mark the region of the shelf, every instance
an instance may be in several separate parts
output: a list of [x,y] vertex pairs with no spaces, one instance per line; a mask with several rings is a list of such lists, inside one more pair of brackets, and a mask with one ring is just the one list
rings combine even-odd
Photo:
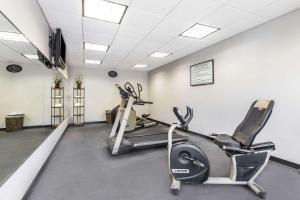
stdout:
[[84,98],[84,96],[74,96],[74,98]]
[[84,114],[74,114],[74,116],[84,116]]
[[51,87],[51,125],[53,126],[57,126],[57,124],[59,124],[63,122],[65,116],[64,109],[64,95],[65,97],[64,91],[64,87],[59,88]]
[[55,105],[51,107],[53,108],[63,108],[63,105],[61,104],[55,104]]

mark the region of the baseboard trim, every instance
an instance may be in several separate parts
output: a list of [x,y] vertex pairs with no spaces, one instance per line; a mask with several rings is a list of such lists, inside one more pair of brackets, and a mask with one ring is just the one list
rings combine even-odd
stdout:
[[[23,129],[38,128],[48,128],[52,126],[50,125],[35,125],[33,126],[24,126]],[[4,131],[7,129],[5,128],[0,128],[0,131]]]
[[[285,166],[299,170],[300,170],[300,164],[296,163],[280,158],[273,156],[272,157],[271,155],[270,160],[276,163],[278,163]],[[209,136],[205,135],[201,133],[196,132],[188,130],[180,129],[182,128],[177,128],[178,130],[195,135],[196,135],[208,140],[213,141],[213,138]],[[146,118],[153,121],[154,121],[158,123],[166,126],[170,126],[171,124],[166,123],[155,119],[150,118]]]
[[103,124],[107,122],[105,121],[92,121],[90,122],[84,122],[83,124],[79,125],[73,123],[69,123],[70,128],[71,127],[75,127],[80,126],[78,127],[91,124]]
[[299,170],[300,170],[300,164],[299,164],[286,160],[273,156],[271,156],[270,159],[272,161],[280,164],[286,166]]

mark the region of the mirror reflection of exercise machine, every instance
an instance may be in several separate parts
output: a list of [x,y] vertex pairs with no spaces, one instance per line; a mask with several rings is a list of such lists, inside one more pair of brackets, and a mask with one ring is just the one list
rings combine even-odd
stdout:
[[173,108],[173,111],[180,123],[173,124],[169,130],[169,146],[168,144],[169,172],[172,177],[172,181],[171,190],[173,194],[178,194],[180,189],[181,182],[186,183],[220,184],[243,185],[247,185],[261,198],[266,198],[266,192],[254,181],[266,166],[270,157],[271,152],[275,149],[275,145],[271,142],[266,142],[253,144],[255,138],[267,122],[272,112],[274,104],[274,100],[256,100],[251,106],[245,118],[236,129],[233,136],[222,134],[212,134],[214,137],[214,143],[222,149],[231,160],[231,171],[229,177],[209,177],[210,169],[209,161],[203,150],[199,147],[187,142],[172,144],[172,136],[173,131],[176,127],[180,127],[186,129],[193,116],[193,112],[191,108],[187,108],[189,114],[184,117],[177,108]]
[[[158,125],[158,123],[147,119],[150,115],[151,114],[142,114],[141,116],[137,116],[136,112],[132,106],[132,108],[130,112],[125,130],[125,132],[128,132],[143,128],[151,127],[157,125]],[[141,93],[143,89],[142,90],[142,85],[138,83],[137,86],[138,90],[138,94],[136,94],[132,85],[128,81],[124,86],[125,89],[130,92],[134,92],[134,96],[135,94],[140,100],[141,96]],[[111,110],[111,118],[113,124],[115,120],[118,112],[119,110],[120,105],[116,106]],[[142,103],[142,101],[138,103],[137,102],[134,104],[138,105],[153,104],[153,102],[146,101],[148,102],[143,101]]]
[[[133,105],[142,105],[148,102],[142,100],[136,93],[133,87],[130,86],[130,90],[127,83],[124,90],[121,86],[117,85],[116,86],[119,90],[120,94],[122,98],[121,104],[112,128],[109,139],[107,140],[108,148],[112,155],[116,155],[130,152],[134,150],[151,148],[166,147],[168,143],[168,134],[166,133],[139,134],[134,132],[129,134],[124,135],[125,130],[129,116],[131,112]],[[173,137],[172,142],[176,142],[187,141],[188,137],[173,133]]]

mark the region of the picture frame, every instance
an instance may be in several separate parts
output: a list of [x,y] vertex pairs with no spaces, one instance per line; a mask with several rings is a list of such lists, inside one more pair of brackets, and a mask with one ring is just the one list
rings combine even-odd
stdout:
[[190,66],[190,86],[210,85],[213,84],[214,84],[214,59],[213,59],[198,63]]

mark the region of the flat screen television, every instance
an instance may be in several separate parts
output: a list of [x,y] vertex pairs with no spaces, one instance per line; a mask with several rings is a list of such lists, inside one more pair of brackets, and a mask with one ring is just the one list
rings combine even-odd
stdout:
[[66,55],[66,47],[64,39],[62,34],[61,29],[56,29],[56,32],[54,38],[54,45],[53,52],[54,62],[54,66],[57,68],[65,69]]

